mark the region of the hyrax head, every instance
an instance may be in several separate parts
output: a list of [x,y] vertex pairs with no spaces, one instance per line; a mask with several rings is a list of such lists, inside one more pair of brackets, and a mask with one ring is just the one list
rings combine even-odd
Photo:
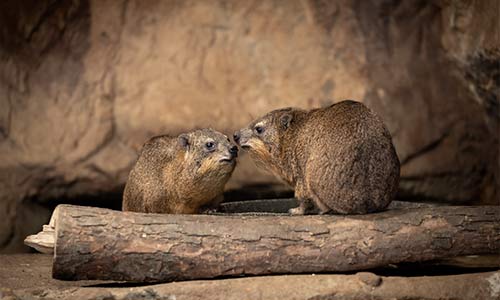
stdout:
[[232,144],[227,136],[221,133],[211,129],[202,129],[178,135],[178,145],[184,153],[184,164],[190,166],[189,168],[199,174],[207,175],[210,173],[224,175],[232,172],[235,166],[238,149],[236,145]]
[[235,132],[233,137],[235,141],[240,147],[249,152],[253,159],[259,162],[269,162],[278,157],[281,151],[282,139],[291,126],[294,119],[294,115],[299,110],[291,108],[284,108],[282,109],[274,110],[250,123],[247,127]]

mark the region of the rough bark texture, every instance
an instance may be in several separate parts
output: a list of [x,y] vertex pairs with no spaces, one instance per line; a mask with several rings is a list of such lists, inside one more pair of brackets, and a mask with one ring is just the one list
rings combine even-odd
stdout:
[[274,276],[211,280],[207,281],[191,281],[168,283],[144,286],[132,286],[128,284],[98,281],[62,281],[51,279],[50,274],[53,257],[46,255],[0,255],[0,298],[29,300],[40,299],[91,299],[122,300],[141,299],[145,300],[220,299],[227,300],[238,299],[279,299],[288,300],[299,299],[348,300],[371,299],[376,300],[389,299],[400,300],[423,299],[450,300],[467,299],[496,300],[500,294],[500,271],[457,275],[449,274],[445,276],[434,273],[436,267],[429,269],[425,276],[400,277],[396,276],[378,276],[373,273],[364,272],[351,275],[334,275],[318,274]]
[[62,205],[56,218],[56,240],[53,273],[54,278],[69,280],[95,279],[146,282],[212,278],[221,276],[304,273],[362,270],[394,263],[421,261],[446,257],[472,254],[497,253],[500,249],[500,207],[447,207],[427,209],[397,210],[362,216],[311,216],[293,217],[182,215],[163,215],[126,213],[97,208]]
[[[288,212],[291,208],[297,207],[298,203],[297,199],[293,198],[288,199],[273,199],[246,201],[238,201],[226,203],[222,203],[215,212],[211,212],[208,214],[219,215],[235,214],[242,215],[266,215],[270,216],[289,215]],[[43,225],[42,231],[34,235],[29,235],[24,241],[25,245],[35,249],[39,252],[47,254],[54,254],[55,234],[55,219],[58,218],[58,207],[56,207],[48,225]],[[436,207],[436,204],[409,202],[394,201],[389,205],[388,209],[400,209],[423,208]]]
[[[284,106],[317,107],[346,98],[361,100],[381,115],[390,129],[402,166],[401,197],[424,198],[453,203],[498,202],[498,135],[500,78],[498,68],[500,53],[498,14],[500,3],[495,0],[475,1],[461,0],[399,1],[351,0],[331,1],[298,0],[282,1],[128,1],[59,1],[7,0],[0,3],[0,240],[0,252],[19,251],[25,236],[38,230],[50,215],[49,206],[83,196],[101,195],[99,206],[120,197],[101,197],[120,192],[136,156],[138,147],[150,136],[162,133],[175,133],[209,125],[228,134],[269,110]],[[229,187],[256,182],[272,182],[273,178],[258,172],[247,159],[243,158]]]

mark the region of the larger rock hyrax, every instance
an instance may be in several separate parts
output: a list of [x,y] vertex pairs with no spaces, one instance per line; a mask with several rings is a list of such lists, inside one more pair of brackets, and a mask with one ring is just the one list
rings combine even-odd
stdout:
[[398,187],[400,164],[389,133],[381,119],[361,103],[348,100],[324,108],[307,111],[293,108],[275,110],[254,121],[247,127],[234,133],[234,139],[243,149],[248,151],[257,164],[269,170],[295,188],[295,195],[299,200],[300,206],[289,211],[293,214],[316,213],[360,214],[380,211],[387,207],[394,197]]
[[224,187],[235,167],[238,148],[224,135],[211,129],[202,129],[172,137],[165,135],[152,138],[145,143],[138,159],[128,178],[123,195],[123,211],[129,211],[153,213],[188,214],[199,213],[200,209],[213,207],[220,202]]

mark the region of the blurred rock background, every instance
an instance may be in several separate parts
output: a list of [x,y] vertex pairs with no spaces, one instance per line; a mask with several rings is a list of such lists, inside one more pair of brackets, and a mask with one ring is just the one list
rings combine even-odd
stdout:
[[[500,57],[499,26],[500,2],[495,0],[431,0],[425,1],[367,0],[213,1],[95,0],[69,1],[5,0],[0,3],[0,252],[27,251],[21,242],[26,235],[40,230],[55,205],[64,202],[113,207],[119,204],[121,191],[141,145],[150,136],[167,133],[174,134],[200,127],[212,127],[229,134],[269,110],[287,106],[310,108],[325,106],[343,99],[359,99],[382,116],[390,130],[402,165],[399,199],[475,204],[498,203],[499,173],[499,125]],[[247,157],[243,157],[227,189],[235,189],[254,184],[277,183],[273,177],[257,170]]]

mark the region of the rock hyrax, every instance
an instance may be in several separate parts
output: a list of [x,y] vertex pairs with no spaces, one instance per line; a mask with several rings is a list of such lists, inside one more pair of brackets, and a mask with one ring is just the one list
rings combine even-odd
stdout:
[[238,148],[224,135],[209,128],[182,134],[177,137],[163,136],[154,137],[145,143],[134,167],[130,173],[125,188],[123,198],[123,211],[129,211],[155,213],[190,214],[199,212],[201,208],[215,207],[220,202],[224,187],[235,167]]
[[234,139],[243,149],[248,151],[257,164],[267,169],[290,184],[295,190],[295,195],[299,200],[300,206],[290,210],[290,214],[321,213],[360,214],[380,211],[387,207],[395,195],[398,186],[400,164],[389,133],[381,119],[361,103],[347,100],[324,108],[307,111],[293,108],[275,110],[254,121],[247,127],[234,133]]

